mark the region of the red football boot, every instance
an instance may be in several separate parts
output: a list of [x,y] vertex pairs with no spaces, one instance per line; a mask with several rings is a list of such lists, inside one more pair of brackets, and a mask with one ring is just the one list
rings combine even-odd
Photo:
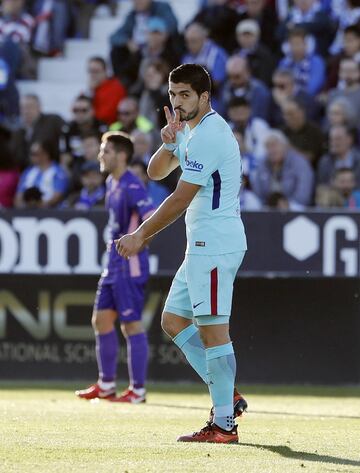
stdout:
[[[243,414],[247,409],[248,405],[246,401],[240,393],[238,392],[236,386],[234,389],[234,419],[238,417],[241,417]],[[214,418],[214,408],[212,407],[210,411],[209,420],[210,423],[212,423]]]
[[137,394],[133,389],[129,388],[128,388],[119,396],[111,398],[110,401],[113,402],[126,403],[130,403],[137,404],[146,402],[146,394],[145,389],[143,393],[144,394]]
[[98,384],[99,383],[96,383],[83,390],[79,390],[75,391],[75,394],[80,398],[88,400],[97,399],[95,398],[104,399],[111,399],[115,397],[116,393],[116,389],[115,387],[110,389],[105,390],[101,388]]
[[210,443],[233,444],[237,444],[238,442],[237,425],[231,431],[227,431],[222,429],[213,423],[207,422],[206,426],[199,431],[191,434],[181,436],[177,438],[177,442],[199,442]]

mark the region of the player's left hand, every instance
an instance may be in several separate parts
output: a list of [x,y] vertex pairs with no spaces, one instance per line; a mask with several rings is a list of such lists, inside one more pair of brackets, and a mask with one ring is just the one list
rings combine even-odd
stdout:
[[129,234],[123,236],[119,239],[114,241],[116,246],[116,249],[119,255],[125,258],[128,258],[136,254],[141,251],[144,246],[145,241],[140,236],[137,232]]

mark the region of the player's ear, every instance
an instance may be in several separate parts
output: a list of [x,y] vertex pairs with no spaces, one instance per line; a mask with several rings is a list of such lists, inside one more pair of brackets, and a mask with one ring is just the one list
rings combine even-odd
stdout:
[[209,99],[208,92],[203,92],[200,97],[200,101],[205,104],[206,103],[208,102],[208,97]]

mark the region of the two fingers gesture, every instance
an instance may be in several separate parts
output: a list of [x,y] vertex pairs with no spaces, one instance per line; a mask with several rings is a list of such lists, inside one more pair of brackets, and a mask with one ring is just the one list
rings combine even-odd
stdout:
[[175,110],[174,116],[167,106],[164,107],[165,116],[167,121],[167,125],[161,130],[162,139],[164,143],[172,143],[176,141],[176,135],[178,131],[182,131],[184,128],[186,123],[185,121],[181,122],[180,119],[180,114],[179,110]]

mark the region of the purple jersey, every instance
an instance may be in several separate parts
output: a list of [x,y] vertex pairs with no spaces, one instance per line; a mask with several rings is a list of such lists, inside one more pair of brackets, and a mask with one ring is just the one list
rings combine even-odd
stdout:
[[148,277],[148,250],[146,249],[129,259],[125,259],[118,255],[113,241],[128,233],[131,233],[155,210],[152,201],[140,179],[129,171],[126,171],[117,182],[112,176],[108,177],[106,183],[106,207],[109,212],[109,224],[111,235],[111,239],[108,245],[108,265],[104,272],[103,277],[107,279],[119,276],[123,277]]

